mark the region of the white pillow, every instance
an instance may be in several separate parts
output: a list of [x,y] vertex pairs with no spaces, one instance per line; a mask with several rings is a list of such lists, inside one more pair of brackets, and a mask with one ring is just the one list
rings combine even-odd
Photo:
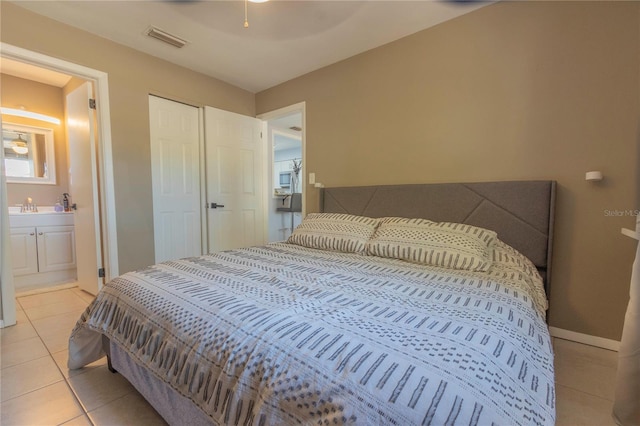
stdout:
[[289,243],[317,249],[356,253],[363,253],[367,242],[374,233],[380,219],[337,213],[309,213],[286,241]]
[[382,257],[396,258],[412,262],[447,268],[474,271],[486,271],[492,266],[493,246],[498,235],[493,231],[465,224],[442,222],[434,222],[424,219],[414,219],[391,217],[382,219],[374,235],[366,245],[367,254]]

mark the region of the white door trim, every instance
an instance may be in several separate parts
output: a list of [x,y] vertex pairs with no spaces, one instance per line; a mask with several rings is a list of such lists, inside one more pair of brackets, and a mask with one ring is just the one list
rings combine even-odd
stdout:
[[205,128],[204,124],[205,120],[204,115],[205,107],[199,107],[199,148],[200,170],[200,194],[201,244],[202,254],[209,253],[208,248],[208,229],[207,190],[206,160],[205,143]]
[[95,87],[98,118],[99,122],[98,129],[99,135],[98,150],[98,159],[100,163],[100,174],[99,178],[102,224],[104,232],[104,262],[107,281],[119,275],[115,205],[112,146],[109,100],[108,74],[104,72],[4,43],[0,42],[0,56],[54,70],[93,82]]

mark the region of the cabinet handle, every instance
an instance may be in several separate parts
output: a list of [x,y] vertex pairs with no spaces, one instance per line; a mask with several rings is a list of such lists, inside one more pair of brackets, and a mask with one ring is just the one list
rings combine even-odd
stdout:
[[36,234],[33,232],[28,235],[33,236]]
[[39,232],[38,235],[43,235],[43,232]]

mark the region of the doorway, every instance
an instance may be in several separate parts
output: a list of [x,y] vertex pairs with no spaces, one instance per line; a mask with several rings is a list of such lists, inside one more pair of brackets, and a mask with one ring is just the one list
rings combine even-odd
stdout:
[[306,181],[305,176],[306,157],[305,140],[305,106],[304,102],[263,114],[259,116],[264,122],[263,131],[267,136],[267,169],[269,170],[267,180],[267,207],[268,211],[267,216],[268,242],[285,241],[301,221],[304,216],[305,208],[304,194]]
[[[95,145],[95,163],[94,176],[96,183],[93,192],[95,199],[99,201],[99,207],[94,213],[94,222],[97,228],[102,228],[104,238],[101,246],[103,251],[102,256],[104,260],[104,279],[109,279],[118,275],[117,238],[116,234],[115,211],[105,207],[115,205],[113,178],[113,169],[111,159],[110,116],[109,112],[108,81],[106,73],[0,42],[0,57],[69,75],[88,82],[93,86],[96,109],[95,115],[99,124],[97,128],[97,141]],[[4,279],[1,286],[2,298],[2,326],[7,326],[15,324],[15,305],[13,279]],[[9,242],[8,238],[3,237],[1,243],[3,252],[7,251]],[[5,208],[2,216],[8,217],[8,212]],[[8,229],[3,229],[2,235],[8,235]],[[3,182],[2,192],[6,192],[6,187]],[[96,278],[96,286],[100,288],[100,284]],[[94,271],[97,279],[99,271]],[[9,225],[3,222],[3,226]]]

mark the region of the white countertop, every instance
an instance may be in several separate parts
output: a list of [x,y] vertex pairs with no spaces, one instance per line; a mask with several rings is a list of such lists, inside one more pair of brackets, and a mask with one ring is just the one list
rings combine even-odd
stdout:
[[9,215],[22,215],[45,214],[71,214],[74,212],[56,212],[54,206],[37,206],[37,212],[21,212],[21,206],[9,206]]
[[73,212],[55,212],[54,206],[37,206],[38,212],[26,212],[20,213],[20,206],[9,206],[9,216],[10,226],[14,227],[31,226],[71,225],[74,225],[74,217]]

